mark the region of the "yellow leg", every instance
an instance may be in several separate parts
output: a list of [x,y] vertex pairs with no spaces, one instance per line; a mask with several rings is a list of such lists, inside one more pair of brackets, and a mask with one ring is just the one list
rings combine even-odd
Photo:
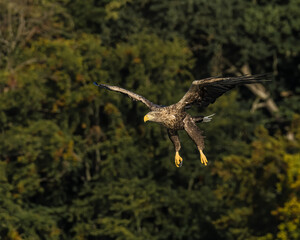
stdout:
[[207,165],[207,161],[208,163],[207,159],[202,150],[198,150],[200,151],[200,155],[201,163],[205,165]]
[[183,162],[183,159],[180,157],[179,152],[176,152],[175,159],[175,163],[176,167],[181,167]]

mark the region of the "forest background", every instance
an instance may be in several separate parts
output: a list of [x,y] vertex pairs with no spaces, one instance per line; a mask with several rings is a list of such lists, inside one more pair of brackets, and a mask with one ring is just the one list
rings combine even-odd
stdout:
[[[164,239],[247,240],[300,239],[300,0],[294,0],[118,0],[0,0],[0,239],[87,239],[91,240]],[[94,86],[93,81],[121,86],[144,96],[155,103],[166,105],[177,102],[183,95],[193,80],[218,75],[231,76],[272,72],[272,81],[262,85],[242,86],[224,95],[205,110],[194,109],[193,113],[209,114],[216,113],[212,122],[198,125],[206,134],[206,155],[210,164],[206,167],[201,165],[197,149],[185,133],[181,133],[183,168],[176,168],[174,164],[174,151],[165,129],[157,124],[144,124],[143,117],[148,110],[144,105],[119,94],[105,91]]]

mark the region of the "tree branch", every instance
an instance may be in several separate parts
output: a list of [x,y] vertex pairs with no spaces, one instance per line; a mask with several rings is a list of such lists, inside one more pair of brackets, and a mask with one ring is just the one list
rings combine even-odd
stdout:
[[[276,116],[279,111],[279,109],[274,101],[271,97],[270,94],[265,88],[262,84],[258,83],[256,84],[248,84],[246,85],[250,90],[253,93],[262,100],[264,101],[264,104],[260,106],[262,106],[266,107],[266,109],[272,114],[270,115]],[[251,74],[251,72],[250,68],[248,64],[244,64],[242,68],[241,67],[241,72],[244,74]]]

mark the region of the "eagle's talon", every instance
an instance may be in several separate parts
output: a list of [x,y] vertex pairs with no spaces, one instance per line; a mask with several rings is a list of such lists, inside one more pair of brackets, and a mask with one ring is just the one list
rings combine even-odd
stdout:
[[176,167],[181,167],[183,163],[183,159],[180,157],[179,152],[176,152],[175,159],[175,163]]
[[208,162],[208,161],[202,150],[200,150],[200,155],[201,163],[205,165],[206,166]]
[[182,167],[183,162],[182,159],[178,167]]

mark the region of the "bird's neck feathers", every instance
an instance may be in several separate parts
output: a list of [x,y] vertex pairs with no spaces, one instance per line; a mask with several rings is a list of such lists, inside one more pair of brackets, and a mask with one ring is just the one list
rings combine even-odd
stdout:
[[157,122],[162,122],[163,118],[162,120],[162,113],[158,111],[153,111],[148,113],[147,113],[144,118],[144,122],[148,121]]

